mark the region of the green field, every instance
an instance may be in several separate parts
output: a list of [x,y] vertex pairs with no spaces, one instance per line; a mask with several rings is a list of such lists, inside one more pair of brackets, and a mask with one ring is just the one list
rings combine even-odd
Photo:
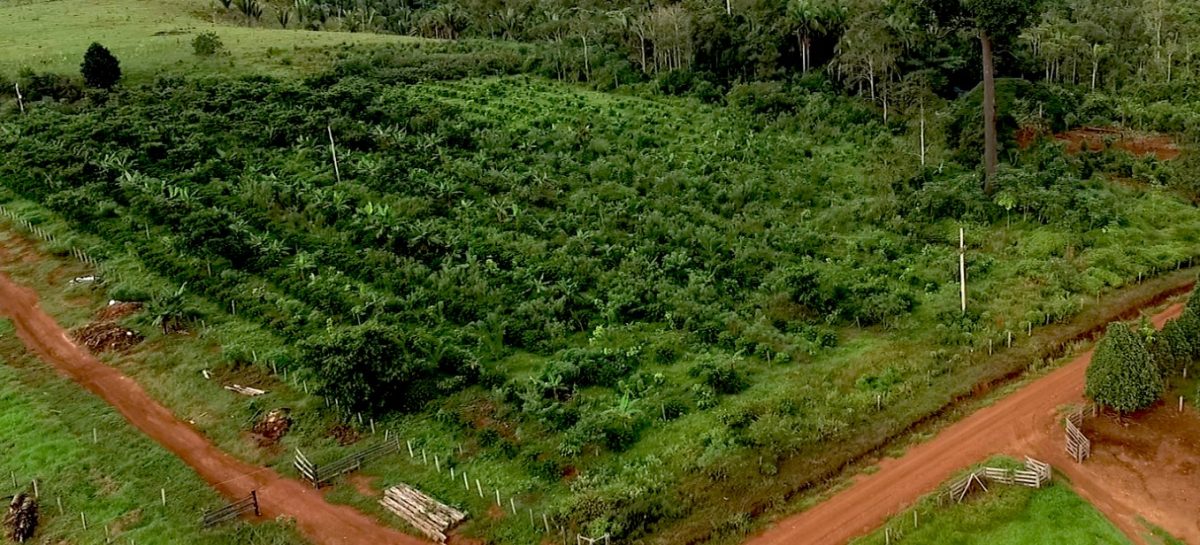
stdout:
[[[1066,324],[1099,325],[1134,291],[1152,291],[1162,275],[1191,266],[1200,254],[1200,218],[1190,157],[1195,105],[1174,81],[1112,106],[1109,91],[1008,81],[1001,96],[1010,118],[1038,125],[1125,122],[1180,134],[1185,158],[1167,163],[1114,150],[1071,156],[1049,138],[1006,150],[994,193],[984,191],[972,134],[977,96],[922,95],[922,110],[854,96],[854,85],[820,72],[756,81],[697,82],[698,74],[631,75],[630,59],[612,45],[583,53],[589,70],[617,72],[582,85],[565,82],[580,53],[572,44],[428,41],[384,35],[249,28],[207,2],[118,0],[1,1],[0,79],[17,79],[32,99],[22,115],[8,84],[0,86],[0,205],[58,236],[5,270],[41,293],[46,308],[69,328],[83,324],[108,299],[146,301],[153,310],[124,320],[148,339],[128,354],[103,356],[228,452],[290,475],[294,447],[323,462],[347,454],[337,435],[396,433],[440,465],[482,480],[478,489],[407,455],[364,468],[375,489],[402,480],[474,514],[463,532],[503,545],[543,540],[544,520],[571,533],[610,534],[622,542],[737,541],[755,525],[750,513],[786,511],[851,462],[880,448],[986,383],[1038,367],[1070,337]],[[1082,510],[1058,487],[1037,495],[997,494],[996,518],[971,526],[994,539],[1025,535],[1048,505]],[[127,78],[111,92],[79,88],[78,59],[98,39],[121,59]],[[273,407],[291,407],[297,424],[279,447],[259,448],[246,432],[257,417]],[[103,262],[104,286],[63,288],[63,279],[92,271],[67,257],[77,247]],[[205,29],[219,33],[230,54],[207,61],[193,56],[190,39]],[[341,484],[328,495],[395,523],[371,498]],[[965,229],[968,311],[959,309],[959,229]],[[222,381],[264,386],[269,396],[250,400],[219,389]],[[189,335],[166,335],[153,323],[155,313],[185,322]],[[915,130],[929,109],[925,165]],[[187,309],[167,304],[182,285]],[[19,246],[15,223],[0,241]],[[29,71],[68,74],[68,79],[41,78]]]
[[[0,417],[0,496],[7,496],[19,490],[32,494],[32,480],[37,479],[40,498],[40,523],[35,538],[38,542],[71,543],[103,543],[107,531],[115,543],[297,544],[304,542],[290,527],[272,522],[253,525],[237,522],[211,530],[201,530],[199,520],[203,510],[222,506],[224,501],[175,456],[149,440],[103,402],[27,355],[7,320],[0,320]],[[167,491],[167,507],[161,506],[161,488]],[[11,485],[14,475],[21,487],[16,491]],[[82,529],[81,511],[89,527]],[[93,442],[93,428],[99,441]]]
[[[369,33],[325,32],[277,28],[279,24],[264,20],[259,27],[239,26],[236,17],[226,14],[215,1],[197,0],[131,1],[127,0],[0,0],[0,57],[0,75],[15,76],[22,68],[39,72],[78,73],[82,52],[93,42],[99,42],[110,48],[118,57],[127,76],[134,81],[151,79],[163,70],[186,72],[209,72],[284,75],[327,68],[340,51],[352,45],[416,43],[418,39]],[[228,54],[212,59],[201,59],[194,56],[191,41],[195,35],[208,31],[215,32],[225,45]]]
[[851,541],[852,545],[874,545],[886,543],[889,533],[892,544],[913,545],[1021,545],[1036,543],[1052,543],[1058,545],[1127,545],[1132,543],[1092,506],[1073,492],[1068,484],[1054,482],[1051,486],[1041,489],[1001,485],[991,486],[987,494],[976,494],[962,503],[938,508],[932,500],[924,500],[916,509],[918,513],[917,528],[913,528],[912,510],[896,516],[886,526],[870,535]]

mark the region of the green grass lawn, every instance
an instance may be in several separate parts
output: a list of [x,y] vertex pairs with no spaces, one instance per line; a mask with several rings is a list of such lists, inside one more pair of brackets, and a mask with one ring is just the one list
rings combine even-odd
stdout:
[[[1131,542],[1098,511],[1071,490],[1067,484],[1056,482],[1050,486],[1039,490],[1024,487],[1000,485],[990,486],[990,492],[978,495],[961,503],[938,509],[931,499],[923,500],[918,507],[918,525],[914,530],[912,510],[893,518],[887,525],[893,544],[914,545],[1023,545],[1037,543],[1061,545],[1125,545]],[[873,534],[853,541],[852,545],[872,545],[886,543],[885,529],[881,528]]]
[[[200,530],[199,517],[204,509],[222,506],[224,501],[176,457],[144,436],[101,400],[27,355],[7,320],[0,320],[0,474],[0,498],[21,491],[32,492],[32,480],[39,480],[41,522],[35,538],[38,542],[67,543],[104,543],[106,528],[114,543],[285,544],[304,542],[289,526],[274,522],[252,525],[239,521],[211,530]],[[161,504],[160,490],[166,488],[167,506]],[[84,531],[80,512],[89,524]],[[93,428],[97,429],[98,442],[93,442]],[[13,478],[19,482],[19,490],[13,490]]]
[[[99,42],[108,47],[120,60],[128,80],[148,79],[163,68],[189,71],[285,75],[325,67],[341,48],[357,44],[389,44],[424,41],[414,38],[366,33],[304,31],[279,28],[277,23],[265,17],[259,27],[235,26],[237,18],[224,14],[218,3],[204,0],[0,0],[0,65],[0,75],[14,75],[24,67],[40,72],[77,73],[83,53],[91,42]],[[229,54],[212,59],[197,58],[193,53],[191,39],[205,30],[218,33]]]

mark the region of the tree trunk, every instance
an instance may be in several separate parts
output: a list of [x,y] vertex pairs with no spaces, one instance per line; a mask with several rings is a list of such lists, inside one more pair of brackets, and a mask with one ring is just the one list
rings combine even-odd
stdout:
[[870,93],[870,97],[872,102],[877,102],[875,80],[874,66],[873,59],[869,59],[868,64],[868,71],[869,69],[868,77]]
[[584,56],[585,64],[584,69],[586,81],[590,82],[591,80],[590,70],[589,49],[586,34],[581,36],[584,48]]
[[920,114],[920,160],[922,166],[926,166],[926,121],[924,104],[922,99]]
[[993,59],[993,50],[991,38],[985,30],[980,30],[980,38],[982,50],[983,80],[984,95],[983,99],[985,180],[984,187],[985,193],[990,195],[993,189],[992,182],[997,169],[998,161],[998,144],[996,122],[996,94]]

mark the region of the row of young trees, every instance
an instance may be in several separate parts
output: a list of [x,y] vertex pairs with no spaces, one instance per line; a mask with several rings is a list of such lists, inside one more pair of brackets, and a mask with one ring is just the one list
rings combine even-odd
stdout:
[[1096,402],[1125,414],[1149,407],[1163,397],[1167,377],[1177,375],[1185,368],[1200,359],[1200,298],[1194,293],[1180,317],[1167,322],[1159,332],[1145,322],[1137,329],[1124,322],[1111,323],[1095,353],[1086,375],[1086,394]]
[[877,104],[885,121],[898,109],[907,116],[925,118],[925,106],[937,96],[951,97],[982,82],[983,164],[990,178],[999,162],[995,77],[1009,75],[1061,84],[1110,89],[1149,79],[1167,82],[1195,77],[1195,45],[1200,39],[1200,10],[1183,0],[897,0],[665,0],[642,2],[630,0],[273,0],[222,0],[228,10],[239,9],[247,21],[260,18],[265,4],[285,28],[292,19],[307,27],[409,34],[445,39],[471,37],[546,43],[560,78],[616,84],[661,77],[679,81],[681,70],[704,83],[663,86],[676,91],[727,89],[735,82],[786,78],[821,69],[837,83]]

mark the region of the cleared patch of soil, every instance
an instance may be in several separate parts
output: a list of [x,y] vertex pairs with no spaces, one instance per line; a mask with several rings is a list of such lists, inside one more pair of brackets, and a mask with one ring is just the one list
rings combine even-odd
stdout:
[[94,354],[106,352],[122,352],[130,349],[143,341],[144,337],[135,331],[127,329],[111,321],[104,321],[100,322],[94,322],[86,326],[73,330],[70,335],[76,342],[84,346]]
[[380,494],[376,491],[373,484],[378,478],[355,473],[349,476],[348,481],[358,493],[364,496],[374,498]]
[[140,311],[143,307],[142,303],[112,301],[104,308],[97,312],[95,319],[98,321],[112,321],[119,320],[132,315]]
[[253,431],[257,440],[258,446],[264,448],[276,445],[290,429],[292,422],[290,415],[290,409],[286,408],[279,408],[270,411],[254,425]]
[[1126,527],[1137,527],[1137,515],[1142,517],[1188,543],[1200,543],[1200,513],[1195,502],[1195,494],[1200,484],[1200,414],[1188,406],[1180,413],[1175,403],[1161,403],[1149,410],[1118,421],[1114,415],[1103,415],[1085,422],[1084,431],[1093,443],[1092,457],[1083,464],[1070,467],[1068,473],[1083,496],[1095,502],[1107,515],[1120,517],[1119,524]]
[[[1139,156],[1153,156],[1160,160],[1172,160],[1181,156],[1181,149],[1171,136],[1157,133],[1130,131],[1112,128],[1098,127],[1084,127],[1055,134],[1051,137],[1056,141],[1065,143],[1068,153],[1077,154],[1085,151],[1098,152],[1111,148],[1120,149]],[[1023,149],[1027,148],[1042,135],[1031,128],[1024,128],[1017,131],[1016,137],[1018,145]]]
[[329,429],[327,435],[337,440],[340,446],[347,446],[358,442],[360,438],[360,434],[353,428],[345,424],[337,424]]

